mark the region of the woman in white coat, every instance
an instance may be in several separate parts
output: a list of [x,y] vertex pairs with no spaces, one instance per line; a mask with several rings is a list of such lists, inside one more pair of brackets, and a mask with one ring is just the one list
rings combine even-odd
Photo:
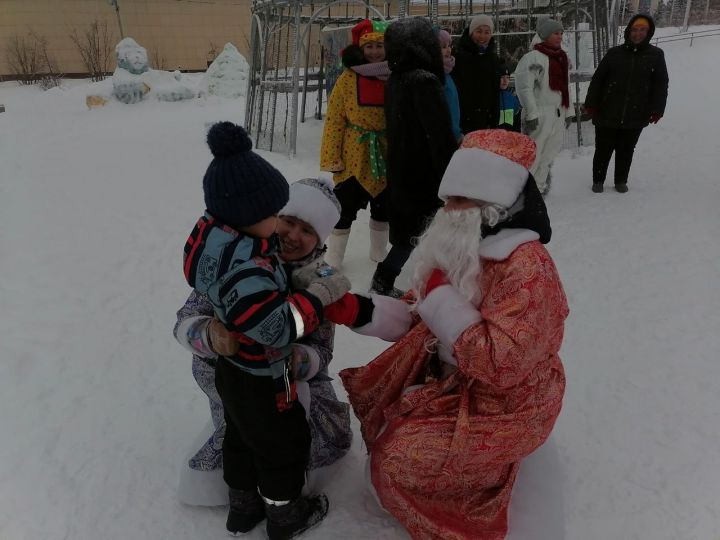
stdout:
[[534,41],[538,39],[533,48],[521,58],[514,73],[516,92],[523,108],[524,132],[536,141],[537,149],[536,159],[530,169],[542,194],[547,194],[550,188],[550,167],[555,157],[562,147],[564,131],[569,123],[569,63],[567,55],[561,47],[563,28],[561,22],[546,18],[539,21],[536,29],[537,35]]

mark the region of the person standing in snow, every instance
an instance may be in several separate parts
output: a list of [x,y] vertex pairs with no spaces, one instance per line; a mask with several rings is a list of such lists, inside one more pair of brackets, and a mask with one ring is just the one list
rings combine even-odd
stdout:
[[388,143],[388,176],[390,232],[391,250],[382,262],[378,264],[373,276],[370,291],[378,294],[398,296],[402,293],[394,287],[394,283],[411,254],[415,237],[419,236],[441,203],[437,196],[437,190],[446,166],[457,147],[457,140],[451,129],[451,119],[443,87],[445,76],[440,45],[429,21],[422,18],[406,18],[392,22],[385,34],[386,53],[391,73],[386,90],[385,107]]
[[461,118],[460,123],[463,134],[472,131],[497,127],[499,114],[498,89],[502,63],[495,51],[495,45],[493,36],[494,26],[492,18],[486,15],[477,15],[471,19],[469,26],[464,31],[454,49],[455,65],[451,75],[458,90]]
[[520,118],[521,112],[521,106],[518,98],[514,90],[509,87],[510,83],[510,73],[508,69],[503,70],[500,80],[500,112],[499,127],[506,130],[520,132],[521,128],[521,122]]
[[540,42],[535,44],[533,49],[522,57],[517,66],[514,75],[517,95],[523,108],[524,132],[534,139],[537,145],[537,156],[530,169],[543,196],[549,192],[551,183],[550,168],[555,157],[562,148],[564,133],[569,123],[569,59],[562,46],[563,27],[560,22],[549,18],[543,18],[537,24],[536,32]]
[[[215,372],[220,356],[234,356],[240,344],[214,315],[213,306],[207,295],[194,290],[178,313],[174,334],[179,343],[193,354],[192,369],[195,380],[209,399],[212,419],[212,433],[202,438],[202,447],[194,453],[181,473],[180,500],[187,504],[209,506],[228,504],[228,490],[222,478],[223,464],[222,444],[226,427],[222,402],[215,386]],[[311,443],[308,467],[308,483],[314,483],[328,470],[322,469],[341,459],[350,448],[352,437],[348,404],[338,400],[328,375],[328,367],[333,355],[334,325],[326,318],[315,330],[299,339],[292,346],[292,372],[297,386],[298,398],[305,409],[310,429]],[[280,212],[277,229],[280,246],[279,256],[289,274],[309,264],[323,260],[325,241],[340,216],[340,206],[333,192],[333,180],[325,178],[310,178],[291,183],[288,203]],[[362,317],[358,310],[357,317]]]
[[552,235],[544,202],[528,169],[534,158],[535,144],[528,136],[498,129],[468,133],[447,167],[438,192],[446,202],[419,241],[412,295],[413,319],[385,323],[385,329],[403,337],[366,366],[341,370],[340,374],[368,447],[370,479],[380,503],[403,525],[414,539],[497,540],[505,538],[511,493],[521,461],[547,440],[561,409],[565,386],[564,370],[559,355],[569,306],[554,262],[544,246]]
[[455,65],[455,59],[452,55],[451,36],[445,29],[438,29],[436,30],[442,53],[445,76],[444,89],[450,115],[452,131],[459,145],[462,140],[462,132],[460,126],[460,112],[458,92],[452,77],[450,75]]
[[[329,508],[325,494],[302,496],[310,450],[311,438],[305,410],[299,401],[293,373],[293,343],[316,329],[322,321],[324,307],[341,298],[351,288],[348,280],[340,274],[315,274],[309,279],[305,290],[290,292],[287,272],[277,257],[277,214],[288,202],[289,186],[282,174],[251,150],[252,144],[244,128],[228,122],[212,125],[206,137],[214,157],[202,179],[206,212],[197,222],[185,245],[183,268],[187,283],[210,300],[215,315],[239,343],[233,355],[220,356],[216,368],[216,386],[222,402],[226,424],[223,446],[224,478],[229,487],[230,508],[226,525],[231,534],[248,532],[267,517],[266,531],[271,540],[291,538],[323,520]],[[213,351],[212,332],[208,348]]]
[[337,80],[329,98],[321,145],[320,169],[334,173],[335,190],[342,209],[340,218],[329,239],[325,259],[332,267],[341,268],[349,238],[351,228],[359,210],[370,204],[370,259],[377,263],[385,258],[389,234],[386,171],[385,158],[386,154],[385,115],[384,111],[385,83],[390,73],[385,59],[384,40],[385,22],[365,19],[352,28],[352,44],[342,51],[344,70]]
[[664,114],[667,99],[669,79],[663,51],[649,43],[654,34],[655,26],[652,18],[646,15],[636,15],[629,22],[625,30],[625,43],[610,49],[602,59],[593,76],[585,100],[584,109],[592,118],[595,129],[595,151],[593,159],[593,192],[602,193],[611,156],[615,151],[615,170],[614,177],[615,189],[622,194],[628,191],[627,182],[635,147],[642,131],[649,123],[657,123]]

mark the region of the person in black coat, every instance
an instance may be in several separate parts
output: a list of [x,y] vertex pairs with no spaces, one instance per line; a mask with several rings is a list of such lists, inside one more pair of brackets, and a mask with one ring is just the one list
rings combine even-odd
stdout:
[[610,49],[599,64],[592,78],[584,104],[585,112],[592,116],[596,134],[593,164],[593,192],[602,193],[610,158],[615,151],[615,187],[618,192],[628,192],[627,183],[635,146],[643,129],[650,123],[657,123],[664,113],[668,94],[668,74],[663,51],[649,43],[654,33],[655,27],[652,18],[646,15],[636,15],[629,22],[625,30],[625,44]]
[[394,283],[411,254],[413,247],[413,239],[421,234],[436,211],[442,204],[437,195],[439,185],[448,163],[458,144],[452,131],[450,115],[444,92],[444,67],[439,42],[428,20],[420,18],[407,18],[393,22],[387,29],[385,35],[385,51],[391,74],[386,86],[385,102],[386,130],[388,146],[386,162],[389,197],[389,214],[391,250],[383,261],[379,263],[372,279],[371,292],[396,296],[402,293],[394,288]]
[[492,18],[486,15],[478,15],[472,19],[468,28],[464,30],[454,50],[456,62],[451,75],[458,90],[461,118],[461,129],[464,134],[480,129],[497,128],[499,123],[499,95],[498,90],[501,76],[504,66],[495,51],[495,44],[492,36],[493,28]]

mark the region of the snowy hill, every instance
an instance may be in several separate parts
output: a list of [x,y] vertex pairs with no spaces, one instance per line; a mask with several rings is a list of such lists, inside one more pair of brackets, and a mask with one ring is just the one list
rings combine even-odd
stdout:
[[[190,358],[171,337],[175,314],[189,293],[180,269],[182,246],[202,207],[201,178],[211,156],[204,142],[205,125],[218,120],[244,121],[243,103],[216,97],[175,103],[147,102],[131,106],[116,103],[88,112],[84,96],[104,90],[108,83],[75,82],[49,92],[0,83],[0,134],[0,302],[2,376],[0,386],[0,540],[224,539],[225,509],[192,508],[176,502],[177,479],[195,439],[208,418],[207,401],[190,374]],[[642,133],[626,194],[590,192],[592,149],[564,153],[555,161],[553,190],[547,200],[555,234],[549,248],[556,261],[572,308],[561,355],[569,378],[564,408],[550,441],[523,463],[511,508],[510,540],[717,540],[720,536],[720,460],[718,422],[720,407],[720,286],[720,220],[718,72],[714,70],[720,37],[663,44],[670,74],[670,95],[665,118]],[[404,539],[408,535],[389,517],[378,514],[367,501],[363,487],[364,453],[356,422],[354,447],[327,488],[332,505],[326,522],[305,536],[309,539]],[[301,126],[298,158],[262,153],[293,180],[316,172],[322,122],[311,120]],[[331,372],[367,362],[384,348],[384,343],[339,329]],[[367,214],[353,228],[346,265],[356,290],[366,290],[374,267],[367,258]],[[263,538],[259,527],[248,538]]]

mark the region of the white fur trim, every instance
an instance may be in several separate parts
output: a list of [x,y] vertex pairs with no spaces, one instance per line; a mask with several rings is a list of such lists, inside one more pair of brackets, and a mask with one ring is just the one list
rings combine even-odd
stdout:
[[493,260],[505,260],[516,248],[525,243],[538,240],[540,235],[536,232],[528,229],[502,229],[497,234],[488,236],[481,240],[479,252],[481,257]]
[[320,368],[320,358],[318,352],[313,348],[309,346],[302,344],[297,343],[292,346],[297,347],[304,349],[303,350],[307,353],[310,364],[309,370],[306,376],[301,379],[296,380],[302,381],[306,381],[314,377],[318,372]]
[[[205,316],[188,317],[180,322],[175,331],[175,338],[182,346],[193,354],[205,358],[215,358],[218,356],[212,352],[207,341],[207,326],[213,317]],[[204,349],[195,348],[190,342],[190,332],[203,323],[205,328],[200,329],[202,345]]]
[[370,294],[374,307],[371,321],[363,326],[352,329],[357,333],[363,335],[377,337],[386,341],[394,342],[400,339],[409,331],[412,320],[409,306],[401,300],[382,295]]
[[417,305],[417,311],[434,335],[445,345],[452,347],[462,332],[470,326],[483,320],[480,313],[469,301],[462,297],[458,290],[451,285],[443,285],[435,289],[422,301]]
[[290,185],[289,202],[278,214],[293,216],[311,225],[315,230],[320,240],[321,245],[325,243],[333,228],[340,218],[340,214],[334,203],[318,189],[304,183],[296,182]]
[[461,148],[454,153],[447,167],[439,188],[438,196],[444,200],[451,196],[461,196],[476,200],[499,204],[508,208],[517,200],[528,178],[528,171],[521,165],[509,159],[489,151],[476,148]]

